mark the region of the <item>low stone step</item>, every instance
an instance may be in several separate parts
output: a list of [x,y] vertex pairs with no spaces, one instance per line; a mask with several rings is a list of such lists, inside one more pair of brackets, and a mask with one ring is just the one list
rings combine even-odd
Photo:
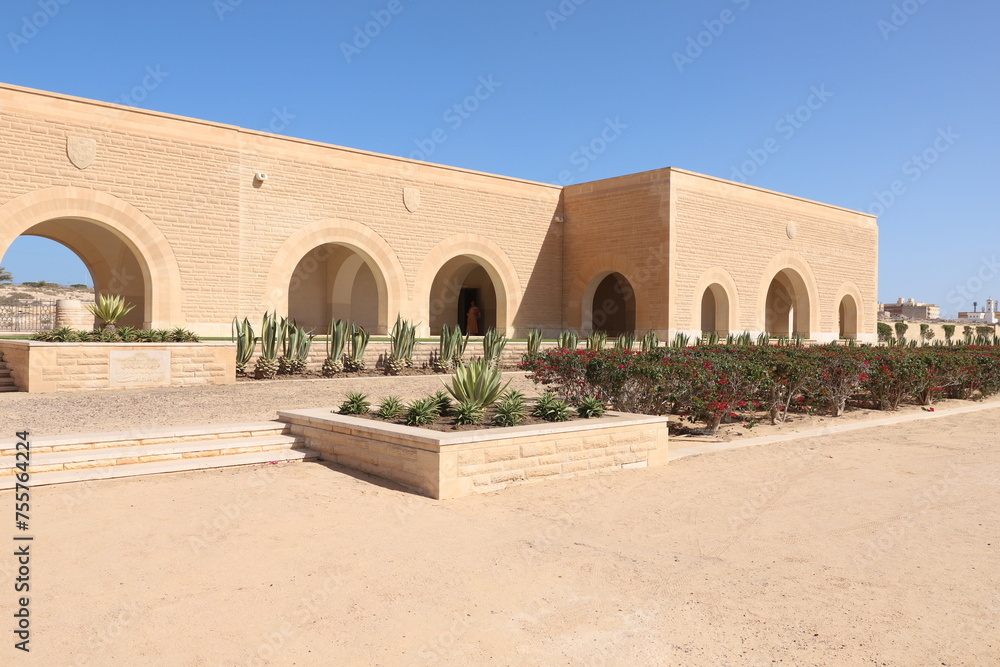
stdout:
[[[225,438],[188,442],[99,448],[68,451],[55,451],[39,453],[32,452],[30,472],[39,474],[56,471],[117,465],[130,465],[160,461],[203,458],[208,457],[291,449],[300,443],[300,439],[290,435],[271,435],[243,438]],[[15,456],[0,457],[0,476],[17,473]]]
[[[31,487],[77,482],[120,478],[127,477],[259,464],[313,460],[318,458],[318,454],[310,449],[287,449],[209,457],[176,459],[133,464],[96,467],[32,474],[29,483]],[[0,477],[0,490],[11,489],[16,485],[16,478],[12,476]]]
[[[118,447],[159,445],[220,439],[241,438],[287,434],[289,430],[288,425],[277,421],[266,421],[221,425],[172,427],[100,433],[46,436],[33,434],[31,440],[32,455],[50,452],[90,450]],[[0,458],[15,455],[17,442],[16,438],[0,439]]]

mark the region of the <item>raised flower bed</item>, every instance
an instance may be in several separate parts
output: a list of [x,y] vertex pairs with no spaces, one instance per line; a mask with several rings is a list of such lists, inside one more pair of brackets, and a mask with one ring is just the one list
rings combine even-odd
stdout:
[[338,414],[329,408],[279,412],[279,418],[290,424],[292,433],[303,438],[308,448],[320,452],[321,459],[396,482],[419,493],[438,499],[454,498],[493,491],[531,481],[588,474],[604,471],[660,466],[667,463],[667,418],[609,412],[597,419],[451,432],[443,432]]

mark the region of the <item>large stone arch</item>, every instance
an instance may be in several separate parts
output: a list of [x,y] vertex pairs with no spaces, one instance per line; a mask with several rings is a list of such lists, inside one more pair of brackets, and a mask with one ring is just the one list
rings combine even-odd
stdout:
[[[20,235],[41,236],[65,245],[79,255],[91,273],[99,293],[122,293],[128,298],[129,286],[139,277],[142,306],[141,327],[166,328],[184,324],[181,278],[175,256],[167,239],[152,221],[138,209],[113,195],[100,191],[77,187],[54,187],[22,195],[0,207],[0,257]],[[128,251],[131,268],[139,273],[133,277],[116,265],[111,255]],[[106,248],[112,240],[121,247],[118,251]]]
[[759,331],[767,331],[768,294],[773,282],[781,282],[794,293],[792,296],[793,304],[797,311],[794,332],[810,338],[820,333],[820,311],[822,303],[814,273],[806,260],[795,251],[782,251],[772,259],[763,272],[758,292],[756,320]]
[[[830,310],[838,320],[838,333],[842,338],[864,339],[867,324],[865,303],[859,288],[854,282],[845,282],[838,290],[830,306]],[[846,316],[847,322],[839,322],[842,315]],[[846,325],[846,330],[840,330]]]
[[[522,299],[522,289],[516,268],[503,250],[497,244],[485,237],[474,234],[457,234],[442,241],[429,252],[420,266],[414,284],[413,297],[414,309],[413,317],[419,322],[422,335],[430,335],[432,300],[445,297],[433,295],[434,281],[450,261],[463,257],[478,265],[486,272],[495,291],[496,307],[495,321],[497,330],[513,335],[515,318]],[[444,295],[449,299],[458,295]]]
[[628,282],[634,301],[634,318],[636,331],[643,331],[654,327],[649,320],[649,305],[644,297],[645,289],[643,282],[639,280],[633,264],[628,257],[613,253],[603,253],[589,260],[582,268],[575,271],[575,280],[571,283],[567,306],[567,319],[569,327],[584,333],[592,331],[594,296],[603,281],[612,274],[618,274]]
[[[264,303],[266,310],[286,315],[289,310],[289,286],[300,262],[314,249],[330,245],[340,246],[357,253],[371,271],[374,277],[379,297],[378,322],[373,333],[385,334],[405,300],[406,289],[403,269],[394,251],[380,235],[362,224],[343,219],[324,219],[309,224],[289,236],[274,255],[265,285]],[[346,269],[356,271],[361,267],[355,260]],[[344,289],[337,285],[335,279],[334,288],[341,295]]]
[[714,300],[716,325],[714,329],[723,335],[739,330],[742,317],[739,294],[736,282],[725,269],[717,267],[704,272],[695,285],[691,309],[691,315],[690,330],[708,333],[703,325],[703,310],[706,293],[711,292]]

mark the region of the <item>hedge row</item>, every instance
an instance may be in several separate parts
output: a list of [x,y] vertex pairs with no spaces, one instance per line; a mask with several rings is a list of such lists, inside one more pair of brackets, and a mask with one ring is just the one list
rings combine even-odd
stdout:
[[714,433],[722,422],[744,413],[751,419],[762,413],[778,424],[790,410],[818,410],[840,417],[848,404],[883,410],[895,410],[905,401],[931,406],[940,397],[980,400],[1000,392],[1000,348],[975,346],[910,348],[823,346],[806,347],[726,346],[659,348],[650,351],[557,349],[523,356],[522,365],[536,383],[545,384],[570,401],[593,395],[609,402],[616,410],[646,414],[679,414],[705,423]]

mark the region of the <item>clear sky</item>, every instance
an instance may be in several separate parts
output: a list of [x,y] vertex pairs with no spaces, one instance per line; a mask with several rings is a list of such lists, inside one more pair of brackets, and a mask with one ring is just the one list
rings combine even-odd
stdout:
[[[348,2],[237,0],[6,0],[0,12],[0,81],[349,146],[545,182],[582,182],[670,165],[880,215],[880,299],[906,296],[940,304],[947,315],[1000,293],[997,168],[1000,110],[1000,3],[984,0],[697,1],[521,0],[359,0]],[[2,261],[18,280],[90,282],[83,266],[52,254],[49,243],[21,239]]]

